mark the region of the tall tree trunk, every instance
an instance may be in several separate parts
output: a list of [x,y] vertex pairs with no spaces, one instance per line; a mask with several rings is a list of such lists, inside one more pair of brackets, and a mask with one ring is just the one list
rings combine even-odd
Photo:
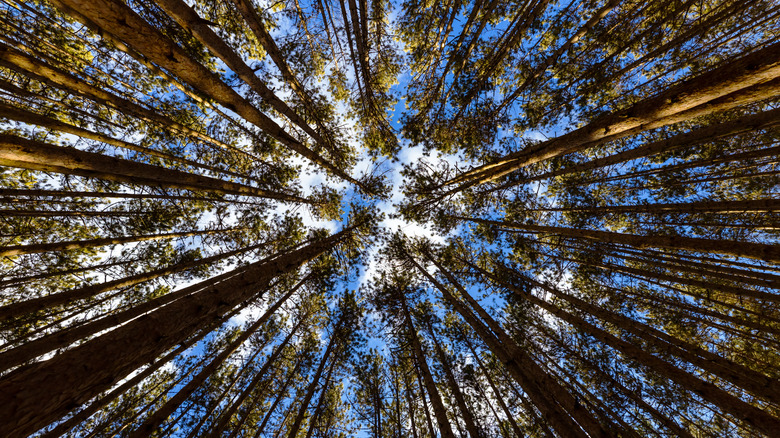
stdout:
[[598,340],[677,383],[700,396],[709,402],[734,415],[766,433],[780,429],[780,420],[761,409],[749,404],[709,382],[701,380],[689,373],[651,354],[632,343],[623,340],[587,322],[581,318],[563,310],[531,295],[523,293],[523,297],[578,329],[592,336]]
[[54,4],[88,25],[94,25],[111,34],[156,64],[177,76],[190,85],[206,94],[225,107],[235,112],[245,119],[302,156],[344,180],[360,186],[360,183],[291,136],[266,115],[262,113],[246,99],[224,83],[220,77],[192,59],[183,49],[150,25],[126,5],[113,0],[97,0],[87,3],[76,0],[54,0]]
[[[272,365],[276,365],[276,362],[297,331],[306,319],[307,315],[303,315],[285,338],[274,350],[272,354],[267,358],[263,366],[256,373],[251,381],[230,406],[221,414],[220,419],[214,426],[207,437],[214,438],[221,436],[233,416],[243,403],[251,394],[257,390],[258,386],[271,368]],[[280,305],[288,299],[297,288],[297,286],[276,303]],[[275,305],[274,313],[280,307]],[[268,381],[262,388],[266,388]]]
[[426,356],[423,350],[415,327],[411,318],[410,312],[407,306],[405,297],[401,297],[400,302],[402,303],[405,323],[407,330],[410,344],[412,348],[412,352],[431,401],[439,429],[442,438],[453,438],[455,437],[439,392],[425,358]]
[[[595,419],[583,420],[581,428],[568,413],[569,409],[576,412],[579,417],[586,418],[591,415],[583,410],[572,396],[547,374],[495,323],[492,328],[494,334],[479,320],[473,312],[456,298],[415,260],[409,256],[408,258],[416,267],[455,309],[474,329],[529,396],[544,417],[560,435],[568,437],[585,437],[584,427],[599,433],[589,433],[595,436],[611,436],[598,423]],[[458,288],[462,295],[465,292]],[[484,311],[480,315],[484,319]]]
[[[333,248],[351,233],[352,228],[348,228],[339,233],[273,259],[255,264],[238,275],[196,293],[186,300],[181,300],[156,310],[125,325],[51,359],[14,372],[0,379],[0,417],[15,419],[0,426],[0,434],[9,437],[25,436],[58,419],[74,408],[112,385],[143,364],[149,362],[172,346],[187,339],[205,323],[229,312],[242,302],[253,297],[277,276],[293,271],[306,262]],[[55,399],[50,394],[60,394]]]
[[198,388],[227,360],[230,355],[234,352],[252,335],[259,330],[292,295],[308,278],[301,281],[271,307],[264,312],[264,314],[221,352],[191,380],[181,388],[161,407],[129,435],[132,438],[143,438],[152,435],[164,421]]
[[311,202],[303,198],[278,191],[265,190],[259,188],[167,168],[80,150],[73,148],[57,146],[6,134],[0,134],[0,165],[42,171],[96,178],[117,182],[154,187],[165,187],[212,193],[251,196],[310,204]]
[[213,234],[223,232],[231,232],[240,231],[237,229],[228,229],[224,230],[204,230],[184,232],[167,233],[133,236],[92,239],[93,240],[71,241],[23,245],[0,247],[0,256],[13,256],[38,253],[82,249],[119,244],[147,241],[151,241]]
[[325,143],[318,133],[313,129],[283,101],[277,96],[256,76],[254,72],[235,51],[210,28],[208,22],[200,17],[194,9],[181,0],[155,0],[157,4],[182,26],[192,32],[195,37],[221,59],[234,72],[260,96],[276,110],[302,129],[320,144]]
[[340,341],[336,340],[335,330],[329,340],[326,348],[319,362],[319,364],[307,388],[304,396],[299,407],[298,412],[289,430],[288,435],[289,438],[295,438],[301,427],[307,411],[318,385],[321,384],[321,378],[329,359],[331,359],[331,354],[334,348],[338,349],[337,345]]
[[188,262],[179,263],[171,266],[123,278],[100,284],[87,286],[38,298],[23,301],[0,307],[0,319],[13,318],[37,310],[50,308],[76,300],[91,297],[103,292],[134,285],[174,273],[179,273],[191,268],[224,260],[230,257],[268,245],[268,241],[260,244],[235,250]]
[[116,139],[112,137],[75,126],[23,109],[14,107],[0,102],[0,116],[14,120],[47,128],[52,130],[72,134],[84,138],[97,141],[120,148],[130,150],[151,156],[173,161],[186,165],[208,170],[245,179],[254,179],[246,175],[184,158],[165,152],[141,146],[136,145],[132,143]]
[[237,309],[218,320],[206,326],[198,333],[172,351],[126,381],[119,386],[113,389],[107,394],[95,400],[88,406],[55,427],[51,430],[41,435],[41,438],[57,438],[63,436],[74,427],[82,422],[120,396],[140,383],[180,354],[185,351],[211,332],[237,314],[239,310]]
[[469,434],[473,438],[479,438],[483,436],[482,432],[478,427],[469,407],[468,406],[452,371],[448,357],[442,348],[434,332],[432,325],[428,322],[426,327],[431,337],[435,350],[446,376],[448,382],[451,388],[457,404],[459,408]]
[[[562,136],[552,139],[530,149],[509,154],[494,162],[463,173],[445,184],[453,184],[470,181],[487,182],[534,163],[578,150],[584,147],[624,137],[645,130],[685,120],[711,112],[714,107],[718,110],[731,107],[735,103],[729,101],[728,95],[742,91],[750,95],[739,97],[739,105],[771,97],[775,87],[763,88],[759,87],[780,77],[780,42],[683,82],[653,97],[635,104],[627,109],[600,117],[583,127]],[[760,91],[756,93],[748,91],[752,87]],[[712,106],[720,98],[719,105]]]
[[451,217],[455,219],[514,229],[555,234],[563,236],[631,246],[639,248],[663,248],[720,254],[756,259],[772,263],[780,263],[780,247],[775,245],[747,242],[740,242],[678,236],[646,236],[613,232],[517,223],[456,216]]

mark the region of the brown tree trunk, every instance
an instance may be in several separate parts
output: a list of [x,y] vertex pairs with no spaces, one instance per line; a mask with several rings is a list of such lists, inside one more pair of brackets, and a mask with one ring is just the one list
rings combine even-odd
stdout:
[[155,187],[165,187],[185,189],[194,191],[259,197],[301,203],[312,203],[306,199],[295,196],[190,173],[80,150],[74,148],[57,146],[0,133],[0,165],[5,166],[103,179],[111,181]]
[[597,214],[624,213],[650,213],[655,214],[678,213],[715,213],[724,214],[759,213],[780,211],[780,199],[769,199],[708,201],[700,201],[684,203],[668,203],[625,205],[618,205],[591,207],[551,208],[534,208],[526,211],[533,212],[580,212]]
[[434,332],[432,325],[428,322],[426,327],[431,337],[435,350],[446,376],[448,382],[451,388],[457,404],[459,408],[469,434],[473,438],[479,438],[483,436],[482,432],[477,426],[475,419],[469,408],[452,371],[449,360],[442,348]]
[[71,93],[80,95],[113,108],[124,114],[130,114],[144,121],[158,124],[166,128],[222,148],[236,152],[253,159],[259,159],[253,155],[174,121],[166,116],[137,104],[123,97],[115,95],[85,82],[65,71],[57,69],[6,45],[0,43],[0,64],[29,77],[35,78],[43,82]]
[[[492,163],[484,165],[462,174],[446,183],[448,185],[471,181],[488,182],[528,165],[554,157],[579,150],[585,147],[624,137],[649,129],[685,120],[719,110],[768,98],[776,91],[773,83],[769,88],[760,86],[780,77],[780,42],[745,56],[730,63],[685,81],[653,97],[640,102],[627,109],[600,117],[583,127],[562,136],[552,139],[530,149],[512,153]],[[732,102],[731,93],[739,102]],[[758,92],[750,91],[751,86]],[[740,91],[744,92],[737,97]]]
[[[281,343],[276,347],[271,355],[266,360],[262,367],[255,374],[252,380],[229,407],[221,415],[220,419],[214,426],[207,437],[211,438],[215,438],[220,436],[235,413],[249,396],[256,391],[263,378],[278,359],[297,331],[307,319],[307,315],[302,315],[299,321],[291,328],[289,333]],[[273,312],[277,311],[282,303],[286,302],[292,295],[306,280],[305,278],[273,306]],[[269,381],[262,387],[266,388]]]
[[212,98],[220,104],[236,113],[294,151],[337,176],[356,185],[360,183],[291,136],[266,115],[262,113],[246,99],[224,83],[220,77],[192,59],[183,49],[150,25],[126,5],[114,0],[96,0],[88,3],[77,0],[54,0],[56,5],[86,24],[96,26],[110,33],[148,59]]
[[433,407],[434,415],[436,418],[440,434],[442,438],[455,438],[442,400],[425,358],[426,356],[423,350],[415,327],[411,319],[410,311],[407,306],[405,297],[401,297],[400,301],[403,307],[404,318],[412,353],[426,388]]
[[76,300],[90,297],[106,291],[134,285],[160,277],[174,273],[182,272],[187,269],[215,262],[267,245],[267,241],[260,244],[216,255],[155,270],[96,285],[92,285],[46,296],[15,303],[0,307],[0,320],[20,316],[33,311],[50,308]]
[[213,234],[223,232],[228,232],[239,231],[236,229],[229,229],[225,230],[207,230],[158,234],[95,239],[89,240],[46,243],[0,247],[0,256],[12,256],[45,252],[61,251],[92,248],[95,247],[136,242],[160,240]]
[[14,107],[0,102],[0,116],[14,120],[47,128],[52,130],[72,134],[84,138],[100,142],[124,149],[130,150],[151,156],[173,161],[186,165],[234,176],[245,179],[253,179],[246,175],[234,172],[187,159],[165,152],[137,145],[102,134],[78,127],[23,109]]
[[299,407],[298,412],[288,432],[288,437],[296,437],[301,427],[307,411],[318,385],[320,385],[321,378],[329,359],[331,359],[331,354],[334,348],[339,341],[335,338],[335,329],[333,334],[331,334],[328,344],[319,362],[317,369],[312,377],[309,385]]
[[[684,341],[676,338],[640,322],[618,314],[610,312],[576,297],[515,272],[511,273],[522,280],[537,287],[606,322],[613,324],[626,332],[631,333],[651,345],[668,354],[677,356],[686,361],[716,376],[752,393],[776,403],[780,402],[780,383],[760,373]],[[475,267],[481,273],[489,277],[494,282],[510,290],[515,294],[541,306],[550,306],[545,301],[502,280],[499,275]],[[510,272],[505,266],[499,264],[500,268]]]
[[107,405],[112,401],[141,382],[181,353],[185,351],[205,336],[224,323],[239,312],[235,310],[222,318],[204,327],[200,332],[154,363],[105,395],[92,402],[91,404],[63,422],[58,424],[55,428],[41,435],[41,438],[57,438],[63,436],[73,428]]
[[737,257],[745,257],[772,263],[780,263],[780,246],[757,243],[716,240],[678,236],[646,236],[603,231],[535,225],[456,216],[452,216],[454,219],[521,230],[555,234],[563,236],[631,246],[639,248],[663,248],[730,255]]
[[194,9],[181,0],[156,0],[157,4],[182,26],[192,32],[194,36],[219,58],[260,96],[276,110],[302,129],[320,144],[325,143],[318,133],[313,129],[278,97],[256,76],[254,72],[235,51],[222,40],[197,13]]
[[498,389],[493,379],[476,351],[469,340],[467,339],[465,334],[463,334],[464,338],[468,347],[477,363],[478,367],[487,381],[494,395],[494,397],[499,403],[507,419],[510,424],[515,435],[518,437],[524,436],[507,405],[504,399],[504,397]]
[[531,295],[523,293],[523,297],[578,329],[631,358],[697,394],[714,405],[736,416],[742,420],[767,433],[780,428],[780,420],[761,409],[747,403],[709,382],[703,381],[683,370],[647,352],[640,347],[619,338],[595,326],[576,316]]
[[[58,419],[74,408],[109,387],[144,363],[149,362],[173,345],[184,341],[210,320],[221,317],[249,298],[256,297],[256,290],[261,290],[275,277],[295,270],[304,263],[331,249],[349,235],[351,227],[339,233],[273,259],[253,265],[238,275],[198,292],[186,300],[181,300],[156,310],[125,325],[51,359],[14,372],[0,379],[0,417],[15,420],[0,426],[0,434],[9,437],[25,436]],[[55,399],[51,394],[60,394]]]
[[[472,311],[457,299],[440,283],[412,258],[409,257],[418,270],[440,291],[445,299],[474,329],[529,396],[544,417],[560,435],[567,437],[586,437],[584,428],[590,428],[595,423],[594,431],[602,431],[593,436],[610,436],[595,420],[581,420],[583,424],[582,429],[567,412],[570,409],[575,411],[582,409],[571,395],[549,376],[543,373],[540,367],[488,316],[487,321],[491,322],[491,333]],[[578,417],[587,418],[590,414],[586,412],[577,412]],[[477,305],[476,310],[483,310],[479,315],[485,320],[486,312]],[[458,288],[462,295],[465,292]],[[475,307],[471,301],[470,306]],[[555,397],[555,401],[549,397]]]
[[200,370],[198,374],[185,385],[177,391],[175,395],[166,401],[166,403],[151,415],[135,430],[129,436],[133,438],[144,438],[152,435],[164,421],[199,387],[224,363],[226,359],[267,322],[274,314],[297,290],[309,277],[301,281],[271,307],[266,310],[262,316],[221,352],[206,366]]

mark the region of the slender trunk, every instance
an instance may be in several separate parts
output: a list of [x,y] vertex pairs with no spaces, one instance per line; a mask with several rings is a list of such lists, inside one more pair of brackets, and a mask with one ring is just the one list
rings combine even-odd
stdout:
[[146,122],[158,124],[163,127],[193,138],[209,143],[224,149],[236,152],[253,159],[259,158],[242,150],[227,144],[179,123],[175,122],[168,117],[121,97],[89,84],[69,73],[50,66],[17,50],[0,43],[0,64],[29,77],[35,78],[43,82],[71,93],[80,95],[110,107],[124,114],[129,114]]
[[142,438],[152,435],[163,422],[198,388],[233,354],[249,337],[259,330],[275,313],[297,290],[308,278],[301,281],[265,312],[262,316],[231,343],[192,379],[152,415],[147,418],[139,427],[130,434],[130,438]]
[[626,245],[638,248],[662,248],[730,255],[755,259],[771,263],[780,263],[780,247],[775,245],[747,242],[740,242],[678,236],[646,236],[603,231],[535,225],[456,216],[452,216],[454,219],[521,230],[556,234],[561,236],[585,239],[608,243]]
[[212,202],[219,202],[244,205],[262,205],[255,202],[251,202],[238,200],[227,200],[220,198],[212,198],[193,196],[170,195],[164,194],[111,192],[73,191],[61,190],[38,190],[16,189],[0,189],[0,196],[6,196],[6,198],[0,198],[0,202],[68,202],[70,201],[31,199],[25,199],[31,197],[55,197],[60,198],[65,197],[74,198],[109,198],[132,199],[157,199]]
[[208,192],[219,194],[250,196],[302,203],[312,203],[304,198],[277,191],[268,190],[181,171],[95,153],[82,151],[74,148],[57,146],[6,134],[0,134],[0,165],[19,168],[87,177],[138,185],[184,189],[199,192]]
[[[523,293],[522,296],[537,305],[569,324],[642,364],[674,381],[689,390],[694,392],[709,402],[725,411],[729,412],[746,422],[767,433],[780,428],[780,420],[761,409],[747,403],[709,382],[701,380],[689,373],[649,353],[637,345],[623,340],[587,322],[583,319],[535,297],[530,294]],[[514,293],[520,293],[518,289]]]
[[[606,322],[613,324],[626,332],[631,333],[662,351],[668,354],[677,356],[690,363],[739,387],[776,403],[780,402],[780,383],[760,373],[711,352],[669,335],[661,331],[640,322],[618,314],[610,312],[576,297],[512,271],[513,275],[530,284],[541,289]],[[535,303],[542,303],[541,299],[501,280],[498,275],[480,269],[479,271],[490,278],[496,283]],[[507,270],[503,265],[499,265],[502,269]]]
[[435,350],[446,376],[448,382],[453,392],[457,404],[459,408],[469,434],[473,438],[478,438],[483,436],[481,430],[477,425],[474,417],[469,408],[451,369],[449,359],[443,350],[434,332],[432,325],[428,321],[427,328],[433,342]]
[[[303,103],[309,116],[314,118],[316,121],[325,145],[330,149],[332,153],[336,153],[333,143],[332,134],[325,126],[320,117],[318,117],[314,103],[302,84],[298,80],[287,63],[284,55],[266,29],[257,13],[253,4],[248,0],[232,0],[232,1],[260,43],[271,58],[281,73],[285,81],[298,96]],[[328,30],[327,23],[323,20],[326,30]]]
[[224,232],[231,232],[240,231],[237,229],[228,229],[226,230],[206,230],[133,236],[94,239],[90,240],[58,242],[0,247],[0,256],[14,256],[18,255],[81,249],[120,244],[178,238],[196,236],[200,236]]
[[76,0],[55,0],[54,4],[89,25],[95,25],[114,36],[156,64],[170,72],[195,88],[202,91],[220,104],[236,113],[294,151],[338,177],[359,186],[360,183],[291,136],[247,100],[222,81],[220,77],[192,59],[184,50],[145,21],[129,7],[117,1],[111,0],[97,0],[87,3]]
[[122,261],[117,261],[95,265],[88,266],[59,271],[47,272],[39,274],[21,277],[16,277],[0,281],[0,288],[13,287],[19,286],[30,281],[43,279],[61,276],[72,275],[84,272],[94,271],[106,268],[136,263],[140,261],[140,259],[132,259],[134,260]]
[[[277,276],[294,271],[304,263],[331,249],[349,235],[351,227],[339,233],[273,259],[250,266],[239,275],[204,289],[185,300],[179,300],[53,358],[7,375],[0,380],[0,417],[16,419],[0,426],[0,434],[9,437],[25,436],[58,419],[75,407],[88,400],[145,363],[149,362],[172,346],[187,339],[208,321],[220,317],[248,299],[255,297],[258,290],[262,290]],[[60,394],[55,399],[50,394]]]
[[541,76],[550,68],[555,66],[561,56],[575,44],[613,9],[621,2],[618,0],[611,0],[594,13],[594,14],[585,24],[551,55],[528,76],[523,81],[512,93],[512,94],[503,100],[493,114],[497,114],[505,107],[510,104],[529,86]]
[[[227,426],[229,421],[247,398],[257,389],[263,378],[268,372],[273,364],[274,365],[284,349],[289,343],[293,336],[307,318],[303,315],[298,322],[290,331],[284,340],[278,345],[270,356],[266,360],[260,370],[256,372],[252,380],[231,405],[221,415],[220,419],[207,436],[211,438],[219,437]],[[284,302],[293,294],[289,293],[276,304]],[[274,306],[276,311],[279,306]],[[267,381],[263,388],[267,387]],[[295,288],[290,292],[295,292]]]
[[[522,359],[514,363],[521,364],[524,360],[526,363],[523,367],[531,372],[532,378],[541,383],[544,390],[555,395],[555,401],[568,411],[573,418],[590,434],[596,436],[609,436],[613,434],[607,431],[601,423],[579,404],[572,394],[560,385],[558,381],[550,376],[525,352],[519,346],[467,291],[463,286],[459,284],[451,273],[426,251],[423,252],[426,256],[458,291],[460,294],[493,331],[499,340],[507,347],[512,355]],[[423,273],[430,279],[433,278],[427,272]]]
[[167,267],[123,278],[100,284],[87,286],[38,298],[23,301],[0,307],[0,319],[6,319],[20,316],[38,310],[47,309],[76,300],[92,297],[100,293],[111,290],[131,286],[163,276],[175,273],[179,273],[191,268],[224,260],[230,257],[268,245],[268,241],[260,244],[188,262],[180,263]]
[[297,372],[300,368],[302,361],[300,360],[296,362],[296,366],[292,369],[284,383],[280,389],[278,395],[275,399],[273,404],[269,408],[260,425],[258,427],[254,438],[258,438],[265,428],[277,406],[281,403],[286,393],[287,388],[291,385],[295,377],[297,376]]
[[570,345],[564,342],[552,333],[545,329],[547,336],[554,340],[559,346],[570,354],[574,356],[591,370],[606,380],[637,405],[641,409],[647,412],[655,418],[659,423],[663,425],[675,434],[675,436],[687,438],[694,438],[693,435],[678,424],[674,420],[663,414],[644,400],[640,394],[633,390],[627,388],[601,367],[584,357],[582,353],[573,349]]
[[140,383],[180,354],[185,351],[216,328],[226,322],[239,311],[235,310],[222,318],[204,327],[200,332],[154,363],[105,395],[92,402],[91,404],[63,422],[58,424],[55,428],[41,435],[41,438],[55,438],[63,436],[73,428],[107,405],[112,401]]
[[413,391],[409,377],[409,373],[404,372],[402,375],[404,386],[404,394],[406,397],[406,404],[409,417],[410,421],[410,426],[413,438],[418,438],[416,423],[416,418],[414,396]]
[[108,210],[100,211],[78,210],[37,210],[15,209],[4,209],[0,211],[0,218],[9,217],[33,217],[37,218],[60,217],[74,217],[78,218],[103,217],[123,217],[138,216],[148,214],[148,212],[142,211],[118,211]]
[[[492,180],[534,163],[607,141],[614,140],[649,129],[666,125],[734,106],[736,97],[740,105],[772,97],[775,90],[772,81],[780,77],[780,42],[745,56],[730,63],[685,81],[653,97],[640,102],[627,109],[599,117],[587,125],[562,136],[549,140],[529,149],[509,154],[499,160],[464,173],[446,183],[447,185],[476,180],[482,183]],[[768,89],[763,84],[771,85]]]
[[136,145],[135,144],[115,139],[113,137],[84,129],[38,114],[20,108],[16,108],[0,102],[0,116],[30,124],[41,126],[52,130],[72,134],[84,138],[97,141],[117,147],[168,160],[174,161],[182,164],[220,173],[234,176],[245,179],[252,179],[245,175],[183,158],[169,153]]
[[[440,283],[412,258],[409,257],[418,270],[439,290],[446,301],[469,323],[530,397],[544,417],[561,436],[568,437],[586,437],[585,432],[566,411],[582,409],[571,395],[565,392],[560,384],[544,373],[538,365],[496,324],[492,324],[493,333],[474,315],[472,311],[457,299]],[[595,423],[594,431],[602,430],[598,433],[590,433],[595,436],[609,436],[593,418],[591,421],[583,421],[583,427],[591,428],[590,424]],[[590,414],[579,412],[578,416],[585,418]],[[485,319],[483,310],[481,317]],[[488,321],[495,322],[490,317]],[[461,293],[465,292],[458,288]],[[556,400],[551,399],[552,395]]]
[[475,359],[480,370],[485,377],[494,395],[494,397],[499,403],[508,421],[509,422],[516,437],[520,437],[524,436],[517,423],[514,418],[514,416],[508,407],[502,395],[498,389],[492,377],[477,353],[464,333],[464,338],[470,351]]
[[[334,360],[329,364],[328,370],[322,383],[322,387],[315,409],[308,422],[308,426],[305,438],[311,438],[312,435],[315,429],[316,423],[322,413],[322,407],[325,401],[326,396],[332,380],[332,376],[337,362]],[[324,433],[323,436],[327,436]],[[290,436],[294,438],[294,435]]]
[[730,214],[753,213],[762,213],[780,211],[780,199],[770,199],[734,200],[710,201],[699,201],[683,203],[664,203],[652,204],[618,205],[590,207],[534,208],[526,211],[533,212],[579,212],[603,215],[614,213],[645,213],[660,214],[683,213],[707,213]]
[[288,437],[292,438],[296,437],[301,427],[307,411],[318,385],[321,384],[320,380],[333,350],[336,345],[337,341],[334,334],[332,334],[327,346],[320,360],[318,367],[311,379],[311,381],[302,400],[295,419],[290,427],[288,434]]
[[256,76],[254,72],[235,51],[210,28],[208,22],[200,17],[194,9],[181,0],[156,0],[157,4],[182,26],[192,32],[194,36],[220,58],[234,72],[260,96],[276,110],[302,129],[320,144],[325,143],[318,133],[313,129],[283,101],[277,96]]
[[407,306],[405,297],[400,299],[403,306],[404,316],[406,326],[413,354],[433,407],[434,414],[436,418],[442,438],[453,438],[455,437],[446,414],[446,410],[427,363],[425,354],[420,343],[416,329],[411,318],[410,312]]

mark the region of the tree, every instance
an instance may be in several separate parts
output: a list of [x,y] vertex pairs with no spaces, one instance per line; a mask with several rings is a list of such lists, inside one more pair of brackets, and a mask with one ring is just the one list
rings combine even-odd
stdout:
[[531,0],[288,0],[284,1],[50,0],[4,2],[0,24],[0,434],[10,437],[36,436],[323,437],[507,437],[774,436],[780,428],[780,300],[778,170],[780,59],[780,7],[771,0],[567,1]]

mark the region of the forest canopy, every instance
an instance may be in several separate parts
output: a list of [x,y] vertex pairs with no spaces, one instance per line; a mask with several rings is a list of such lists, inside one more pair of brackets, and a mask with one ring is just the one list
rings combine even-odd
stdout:
[[772,0],[337,0],[0,0],[0,437],[473,437],[776,437],[780,428],[780,95],[780,4]]

